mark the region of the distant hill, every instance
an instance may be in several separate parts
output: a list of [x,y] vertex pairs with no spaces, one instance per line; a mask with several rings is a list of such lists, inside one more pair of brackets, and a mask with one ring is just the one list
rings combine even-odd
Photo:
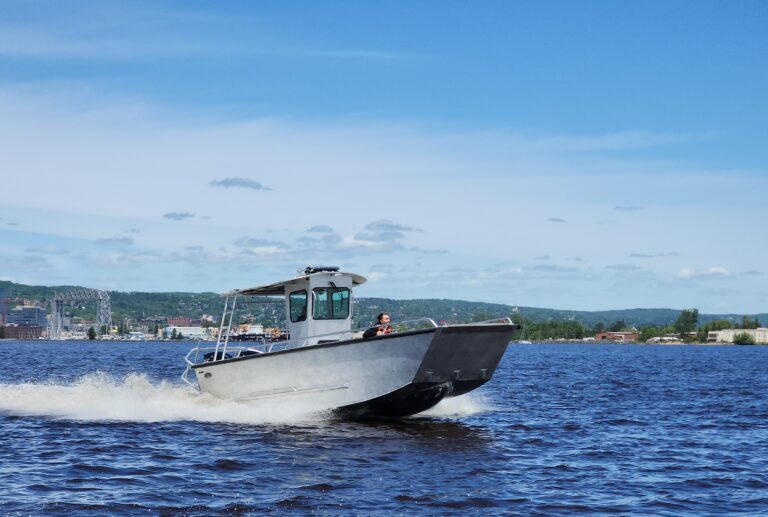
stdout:
[[[390,313],[395,320],[428,315],[437,321],[442,320],[449,322],[464,322],[512,315],[515,308],[509,305],[439,299],[396,300],[380,298],[359,298],[357,313],[359,317],[373,319],[378,312],[385,311]],[[663,326],[674,323],[681,311],[677,309],[652,309],[644,308],[598,311],[578,311],[520,306],[516,308],[522,317],[536,322],[557,321],[577,321],[589,329],[600,323],[607,325],[623,320],[628,326]],[[727,319],[741,322],[742,314],[699,314],[699,325],[714,320]],[[768,313],[761,313],[756,316],[763,325],[768,324]]]
[[[398,300],[383,298],[356,298],[354,313],[355,326],[365,326],[372,322],[378,313],[384,311],[389,312],[395,321],[409,320],[427,316],[439,322],[443,320],[449,323],[475,321],[513,315],[514,308],[509,305],[441,299]],[[117,322],[127,317],[133,320],[160,320],[169,316],[186,316],[197,318],[204,314],[210,314],[219,319],[223,306],[223,299],[215,293],[158,292],[154,293],[109,291],[113,313],[113,321]],[[522,306],[518,308],[520,316],[535,322],[575,321],[591,329],[600,322],[607,326],[622,320],[629,326],[662,326],[674,323],[681,311],[667,308],[655,309],[644,308],[600,311],[576,311]],[[0,280],[0,289],[4,289],[10,299],[51,300],[56,291],[68,290],[78,286],[32,286]],[[271,325],[282,323],[282,307],[274,304],[252,304],[244,307],[242,314],[251,314],[255,321]],[[68,307],[67,312],[75,316],[87,318],[94,316],[94,307],[86,303],[73,307]],[[699,314],[699,325],[713,320],[726,319],[741,321],[742,314]],[[755,315],[763,325],[768,325],[768,312]]]

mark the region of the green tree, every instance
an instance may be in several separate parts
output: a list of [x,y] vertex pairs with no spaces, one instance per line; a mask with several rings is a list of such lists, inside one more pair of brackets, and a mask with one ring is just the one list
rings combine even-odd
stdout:
[[759,327],[759,323],[756,317],[754,318],[745,315],[742,319],[741,328],[744,329],[755,329]]
[[609,327],[609,331],[612,332],[618,332],[622,331],[625,327],[626,325],[624,320],[619,320]]
[[177,340],[181,340],[185,338],[184,337],[182,333],[183,332],[178,332],[178,333],[176,337]]
[[734,336],[733,340],[734,344],[743,345],[754,345],[755,341],[753,337],[748,333],[744,332],[745,333],[739,333]]
[[660,331],[657,327],[653,326],[646,326],[641,329],[639,340],[642,342],[647,342],[649,339],[660,336]]
[[0,325],[0,339],[4,339],[5,337],[5,329],[4,325]]
[[91,326],[88,331],[87,334],[89,340],[95,340],[96,338],[96,332],[93,326]]
[[178,338],[178,333],[176,328],[173,328],[170,338],[174,340]]
[[730,320],[724,319],[714,320],[707,323],[699,329],[698,338],[700,342],[707,342],[709,332],[716,331],[733,328],[733,324]]
[[681,335],[683,335],[696,330],[697,326],[699,311],[695,309],[684,309],[680,314],[674,325],[675,332]]

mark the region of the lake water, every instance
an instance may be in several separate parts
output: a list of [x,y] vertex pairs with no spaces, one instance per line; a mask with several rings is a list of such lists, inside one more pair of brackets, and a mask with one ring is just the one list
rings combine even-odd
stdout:
[[397,421],[343,422],[280,403],[252,407],[196,395],[178,380],[189,343],[0,342],[0,351],[6,358],[0,381],[0,509],[2,514],[260,514],[264,512],[307,514],[466,514],[571,515],[575,513],[609,513],[675,515],[723,514],[768,515],[768,347],[595,345],[511,345],[492,381],[474,393],[443,402],[427,414]]

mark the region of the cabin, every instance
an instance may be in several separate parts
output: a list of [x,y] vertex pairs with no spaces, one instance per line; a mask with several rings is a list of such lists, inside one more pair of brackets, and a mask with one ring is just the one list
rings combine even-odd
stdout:
[[227,296],[255,296],[282,297],[285,309],[286,325],[289,332],[291,341],[303,342],[304,346],[339,340],[352,329],[352,289],[366,282],[366,278],[356,274],[340,272],[338,267],[307,267],[297,278],[263,286],[233,291]]

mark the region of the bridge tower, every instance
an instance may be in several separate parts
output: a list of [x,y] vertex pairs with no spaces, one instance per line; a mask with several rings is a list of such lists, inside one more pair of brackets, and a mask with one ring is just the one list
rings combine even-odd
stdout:
[[57,292],[51,302],[52,310],[50,325],[50,339],[55,340],[61,339],[61,333],[63,325],[63,309],[66,302],[93,301],[97,302],[96,322],[98,326],[98,333],[106,326],[108,332],[112,325],[111,312],[111,304],[108,292],[99,290],[78,288],[60,293]]

